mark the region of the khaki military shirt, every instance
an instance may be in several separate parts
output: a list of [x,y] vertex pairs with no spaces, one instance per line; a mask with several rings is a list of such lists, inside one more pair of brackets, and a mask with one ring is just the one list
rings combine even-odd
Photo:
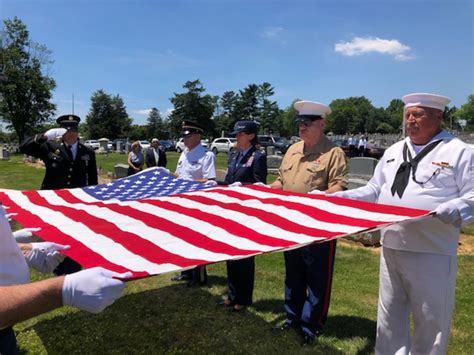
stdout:
[[301,141],[292,145],[288,150],[284,157],[279,170],[279,175],[278,179],[281,183],[284,190],[302,193],[306,193],[312,190],[317,189],[324,191],[335,185],[340,185],[343,189],[347,188],[347,163],[345,153],[325,136],[322,136],[319,143],[309,151],[304,152],[304,142]]

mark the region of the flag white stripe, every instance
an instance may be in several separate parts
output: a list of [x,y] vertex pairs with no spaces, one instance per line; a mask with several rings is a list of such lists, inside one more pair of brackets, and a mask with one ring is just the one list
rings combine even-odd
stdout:
[[[267,203],[263,203],[257,199],[241,200],[237,198],[230,197],[226,195],[215,192],[208,191],[204,192],[196,191],[191,194],[204,197],[221,202],[228,203],[235,203],[247,207],[274,213],[281,217],[291,222],[307,227],[314,228],[331,232],[339,232],[347,234],[355,233],[366,227],[361,226],[352,226],[336,223],[330,223],[318,220],[306,214],[278,205]],[[243,191],[238,191],[252,197],[246,193],[250,192],[253,194],[254,190],[250,191],[247,189]]]
[[[49,190],[37,191],[43,197],[51,204],[70,208],[83,211],[93,216],[99,216],[104,219],[113,224],[122,230],[136,235],[143,239],[147,240],[152,243],[169,252],[182,257],[190,259],[201,259],[211,261],[218,261],[231,258],[233,256],[225,254],[212,252],[189,243],[167,232],[147,226],[144,222],[116,212],[105,207],[101,207],[94,205],[87,205],[80,203],[71,204],[60,197],[53,191]],[[133,203],[129,206],[134,207],[134,205],[139,203]]]
[[163,197],[159,199],[183,207],[195,209],[226,218],[231,219],[235,222],[245,226],[250,229],[254,230],[256,232],[265,234],[280,239],[297,243],[306,243],[315,241],[316,239],[300,233],[296,233],[282,229],[276,226],[265,222],[256,217],[246,214],[240,212],[227,210],[218,206],[204,204],[188,199],[184,196],[176,196],[172,197]]
[[[267,192],[252,189],[251,191],[244,187],[230,187],[233,191],[240,193],[260,198],[275,198],[280,200],[283,202],[293,202],[317,208],[332,214],[337,214],[352,218],[391,223],[408,219],[413,217],[394,214],[373,212],[349,206],[341,206],[329,201],[322,200],[309,197],[280,195],[272,193],[271,191]],[[191,194],[201,193],[201,191],[193,192]]]
[[[271,251],[273,247],[251,241],[251,240],[232,234],[225,230],[212,224],[184,214],[164,209],[154,205],[146,204],[144,199],[143,202],[127,201],[115,201],[115,204],[122,206],[130,207],[136,210],[158,216],[169,220],[175,223],[192,229],[198,232],[205,231],[204,235],[210,239],[224,243],[242,250],[248,250]],[[208,205],[201,210],[207,212]],[[79,198],[76,194],[76,191],[69,191]],[[160,198],[159,200],[164,200],[164,198]],[[174,202],[172,199],[168,202]]]
[[27,197],[20,192],[18,193],[6,192],[11,199],[19,206],[37,216],[47,223],[56,226],[61,226],[60,231],[70,236],[84,245],[89,249],[98,254],[110,262],[124,267],[132,271],[139,272],[144,271],[150,274],[154,274],[167,272],[181,267],[173,264],[155,264],[129,251],[120,244],[101,234],[94,232],[82,223],[77,222],[65,216],[61,213],[51,209],[31,203]]

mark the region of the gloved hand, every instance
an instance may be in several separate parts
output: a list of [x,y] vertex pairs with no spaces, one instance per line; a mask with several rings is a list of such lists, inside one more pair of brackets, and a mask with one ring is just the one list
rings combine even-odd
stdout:
[[156,169],[160,172],[164,173],[169,175],[170,174],[170,170],[164,167],[157,167]]
[[238,181],[236,182],[235,182],[231,184],[228,185],[228,187],[237,187],[242,186],[242,183]]
[[218,183],[214,180],[209,180],[207,181],[203,184],[207,187],[213,187],[218,185]]
[[34,232],[37,232],[41,230],[41,228],[24,228],[13,232],[13,236],[14,236],[17,242],[23,243],[27,243],[31,242],[31,238]]
[[45,132],[44,135],[48,140],[52,140],[63,136],[67,131],[65,128],[52,128]]
[[257,182],[252,185],[265,187],[267,188],[271,188],[270,185],[265,184],[261,182]]
[[461,217],[459,211],[455,205],[449,201],[440,205],[434,210],[435,214],[434,217],[436,217],[440,219],[443,223],[448,224],[452,224],[457,227],[461,227]]
[[310,190],[309,194],[320,195],[326,195],[325,191],[321,191],[321,190],[316,189],[311,191]]
[[330,193],[326,193],[326,196],[331,197],[336,197],[347,198],[346,193],[345,195],[345,191],[335,191],[337,192]]
[[129,272],[120,274],[100,267],[85,270],[72,274],[66,275],[62,290],[63,304],[77,307],[77,308],[94,313],[99,313],[122,295],[125,286],[124,282],[113,278],[113,277],[126,278],[131,277],[133,273]]
[[61,250],[66,250],[71,247],[68,245],[63,245],[55,243],[49,242],[42,242],[40,243],[31,243],[32,249],[26,256],[25,258],[29,266],[41,272],[47,273],[51,272],[64,260],[65,256],[57,252]]
[[11,217],[15,216],[18,214],[16,213],[8,213],[6,214],[5,215],[5,216],[9,222],[11,221]]

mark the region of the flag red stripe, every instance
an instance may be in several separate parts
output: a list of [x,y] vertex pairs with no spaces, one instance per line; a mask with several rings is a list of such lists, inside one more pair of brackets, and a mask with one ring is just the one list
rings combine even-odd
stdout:
[[[255,216],[265,222],[294,233],[305,234],[312,237],[321,238],[328,238],[348,234],[344,232],[331,232],[324,230],[308,227],[295,223],[276,214],[269,212],[233,203],[220,202],[206,197],[188,194],[183,197],[191,200],[205,204],[213,204],[228,210],[237,211],[249,215]],[[273,236],[277,238],[279,236]]]
[[[113,211],[130,217],[140,221],[152,228],[157,229],[157,235],[162,231],[166,232],[183,240],[188,243],[215,253],[225,253],[233,256],[246,255],[251,255],[259,252],[259,250],[242,250],[231,245],[211,239],[205,235],[185,226],[182,226],[164,218],[141,211],[128,206],[121,206],[117,204],[105,204],[101,202],[94,202],[93,205]],[[70,191],[62,190],[60,196],[70,203],[79,203],[80,201],[73,195],[68,192]],[[200,260],[193,260],[202,263],[207,261]],[[180,214],[187,214],[180,209]],[[181,265],[183,262],[172,262]],[[185,266],[197,264],[194,262]],[[146,241],[154,246],[153,243]],[[139,237],[132,234],[132,236]]]
[[[355,218],[333,213],[311,206],[295,202],[286,201],[276,198],[260,198],[258,199],[267,204],[271,204],[291,209],[307,215],[323,222],[335,223],[354,226],[359,226],[363,228],[372,228],[381,222],[377,221]],[[241,200],[251,200],[256,198],[255,196],[251,196],[235,191],[227,189],[223,189],[218,191],[220,193],[227,196]]]
[[[18,213],[14,220],[27,227],[40,227],[41,230],[34,233],[46,240],[62,244],[71,246],[70,250],[60,251],[64,254],[75,260],[80,261],[81,265],[86,268],[100,265],[108,269],[122,273],[130,270],[120,265],[110,262],[99,254],[93,251],[80,242],[71,237],[46,221],[17,205],[14,201],[10,199],[8,195],[2,193],[1,197],[2,203],[11,208],[7,211]],[[145,273],[134,273],[134,276],[139,276]]]
[[[217,226],[227,231],[232,234],[255,242],[263,245],[281,248],[294,245],[296,243],[263,234],[262,234],[241,224],[229,219],[202,211],[182,206],[169,202],[157,200],[147,200],[146,203],[191,216]],[[179,197],[199,202],[197,199],[192,198],[188,195]],[[211,199],[206,205],[216,205]]]
[[429,211],[422,210],[397,206],[387,205],[356,200],[320,195],[315,195],[291,192],[278,189],[270,189],[266,187],[255,185],[246,185],[245,188],[253,189],[264,192],[268,192],[285,196],[298,196],[323,200],[334,203],[340,206],[351,207],[377,213],[391,214],[412,217],[418,217],[428,213]]

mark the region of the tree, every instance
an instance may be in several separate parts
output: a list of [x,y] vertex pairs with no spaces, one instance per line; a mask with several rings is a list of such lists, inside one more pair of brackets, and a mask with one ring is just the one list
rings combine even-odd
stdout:
[[260,130],[264,133],[275,133],[275,127],[279,131],[281,127],[281,123],[280,118],[281,111],[278,106],[277,102],[269,100],[269,96],[270,97],[274,95],[274,89],[269,82],[265,82],[258,86],[257,94],[259,106],[259,114]]
[[123,100],[119,95],[113,97],[102,90],[98,90],[91,96],[91,108],[86,118],[86,127],[89,138],[99,138],[106,137],[110,139],[125,137],[130,128],[132,121],[128,116]]
[[298,133],[297,127],[295,123],[295,120],[298,115],[298,111],[293,106],[296,101],[300,101],[297,99],[292,102],[292,104],[285,109],[281,111],[279,119],[281,123],[280,135],[287,137],[296,136]]
[[213,132],[214,128],[214,123],[212,119],[217,103],[218,97],[209,95],[203,95],[205,89],[200,82],[199,79],[192,81],[187,81],[183,86],[183,88],[187,89],[187,92],[178,94],[179,93],[174,93],[174,97],[170,98],[171,103],[174,105],[174,110],[170,116],[170,126],[171,130],[175,136],[178,136],[181,129],[182,121],[186,119],[189,120],[194,120],[205,128],[207,132]]
[[465,121],[465,125],[464,129],[468,131],[473,131],[474,129],[474,94],[472,94],[468,96],[468,101],[459,108],[454,115],[454,116],[458,121],[463,120],[463,124]]
[[404,111],[404,104],[402,100],[400,99],[393,99],[385,110],[388,115],[388,122],[393,129],[393,133],[398,133],[402,132],[402,128]]
[[146,132],[147,130],[147,136],[150,140],[152,138],[164,139],[166,134],[165,130],[165,126],[163,122],[163,120],[159,111],[157,108],[152,108],[147,119]]
[[54,104],[50,102],[56,84],[54,80],[42,72],[43,67],[53,64],[50,58],[50,52],[45,46],[33,42],[30,38],[26,25],[15,16],[12,20],[4,19],[4,28],[2,32],[2,43],[0,47],[0,68],[4,69],[5,80],[0,80],[0,92],[3,96],[3,100],[0,100],[0,118],[7,124],[7,128],[14,130],[20,141],[28,134],[34,132],[37,126],[50,120],[56,108]]
[[258,121],[259,115],[258,99],[259,87],[255,84],[250,84],[242,90],[239,90],[239,98],[236,105],[236,115],[239,120],[251,120]]

